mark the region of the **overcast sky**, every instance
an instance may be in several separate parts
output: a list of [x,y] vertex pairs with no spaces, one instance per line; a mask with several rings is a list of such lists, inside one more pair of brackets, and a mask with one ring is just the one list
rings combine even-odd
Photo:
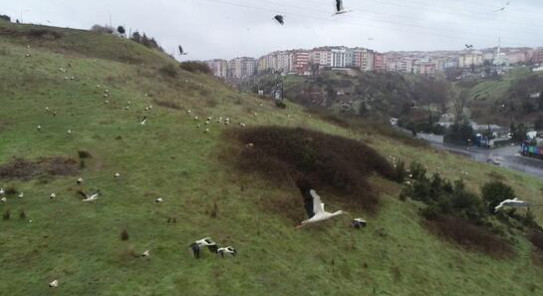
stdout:
[[[543,33],[541,27],[541,15],[543,11],[543,0],[513,0],[506,6],[507,0],[344,0],[344,7],[354,11],[338,16],[333,16],[335,0],[0,0],[0,14],[6,14],[27,22],[66,27],[88,29],[94,24],[108,24],[110,20],[114,26],[123,25],[128,29],[137,30],[153,37],[169,52],[179,43],[190,53],[183,58],[193,59],[230,58],[241,56],[257,57],[272,51],[299,48],[310,48],[327,45],[362,46],[380,51],[462,49],[466,43],[478,48],[495,47],[500,36],[503,46],[543,46]],[[285,25],[281,26],[272,19],[275,14],[285,15]],[[505,10],[494,12],[504,6]]]

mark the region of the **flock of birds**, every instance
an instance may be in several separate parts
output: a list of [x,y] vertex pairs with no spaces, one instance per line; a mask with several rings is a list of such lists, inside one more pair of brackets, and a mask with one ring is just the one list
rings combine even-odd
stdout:
[[[335,0],[335,12],[332,16],[344,14],[353,11],[351,10],[346,10],[343,5],[343,0]],[[277,14],[279,15],[275,15],[273,19],[278,23],[281,25],[284,25],[285,16],[283,15]]]
[[[324,221],[348,213],[341,210],[333,212],[329,212],[324,209],[324,204],[319,196],[314,189],[307,186],[300,189],[304,199],[304,205],[308,218],[300,223],[296,228],[301,228],[307,225]],[[202,255],[201,250],[207,247],[211,253],[219,255],[223,258],[228,254],[233,257],[237,255],[237,250],[231,246],[221,247],[209,237],[205,237],[196,241],[188,246],[195,258],[201,258]],[[528,203],[515,198],[502,201],[495,209],[496,212],[503,207],[525,207],[531,205]],[[90,193],[80,190],[75,191],[81,196],[83,202],[90,202],[98,200],[102,194],[100,190]],[[363,218],[353,218],[351,222],[350,226],[356,229],[365,228],[367,223]],[[334,15],[339,15],[352,11],[344,9],[343,0],[336,0],[335,12]],[[220,116],[216,121],[217,123],[227,125],[231,124],[230,118]],[[4,189],[0,187],[0,203],[7,203],[6,193]],[[283,15],[275,15],[274,20],[283,26],[285,18]],[[145,126],[148,120],[147,116],[137,117],[140,126]],[[103,96],[105,99],[104,103],[109,105],[109,90],[105,88]],[[56,279],[49,283],[49,287],[55,288],[59,286],[59,281]],[[213,117],[209,116],[204,122],[205,127],[212,123]],[[150,250],[146,250],[138,256],[141,257],[150,257]],[[46,111],[56,117],[56,111],[46,107]],[[157,197],[154,202],[159,203],[165,202],[163,197]],[[187,54],[180,45],[178,50],[182,56]],[[84,181],[81,177],[76,180],[77,185],[82,185]],[[131,104],[129,100],[124,110],[129,110]],[[150,105],[145,107],[145,111],[150,111],[153,107]],[[49,194],[50,199],[56,198],[56,193]],[[239,122],[239,126],[243,128],[247,125],[243,122]],[[24,192],[20,192],[17,197],[24,198]],[[121,174],[117,172],[112,177],[119,178]],[[255,145],[248,143],[245,148],[251,148]],[[194,121],[199,121],[199,116],[193,116]],[[43,126],[38,125],[36,130],[41,131]],[[499,10],[503,11],[509,4],[509,1],[505,6]],[[203,133],[208,133],[210,128],[205,128]],[[186,112],[191,116],[192,112],[189,108]],[[59,71],[65,73],[66,69],[60,68]],[[68,128],[67,133],[71,134],[72,130]],[[466,45],[466,48],[472,48],[472,45]],[[199,122],[195,127],[200,128]],[[73,76],[67,79],[74,80]],[[103,87],[97,84],[98,89]],[[254,113],[255,118],[258,113]],[[26,57],[31,56],[27,53]]]

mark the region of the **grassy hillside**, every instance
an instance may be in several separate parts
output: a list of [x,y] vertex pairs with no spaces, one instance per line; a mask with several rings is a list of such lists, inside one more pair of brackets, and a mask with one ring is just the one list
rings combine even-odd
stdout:
[[[33,161],[49,157],[66,157],[85,164],[73,176],[51,175],[51,170],[27,180],[2,178],[0,186],[25,192],[22,199],[10,194],[6,203],[0,204],[1,213],[11,212],[10,220],[0,220],[0,291],[9,291],[9,295],[416,295],[537,295],[543,292],[543,268],[533,263],[531,245],[520,233],[511,233],[517,253],[513,258],[499,260],[443,241],[429,232],[418,214],[419,203],[397,200],[401,186],[376,176],[369,180],[380,193],[380,208],[374,215],[359,209],[352,210],[332,192],[318,190],[329,210],[343,209],[368,220],[368,227],[359,232],[348,228],[349,217],[345,216],[308,229],[296,230],[294,221],[272,205],[283,201],[299,207],[299,219],[305,218],[301,197],[294,184],[278,186],[273,182],[257,175],[242,174],[229,165],[230,149],[242,149],[224,136],[223,131],[235,129],[241,121],[249,126],[272,125],[307,128],[364,142],[377,149],[385,156],[394,156],[408,161],[418,160],[429,167],[430,173],[438,171],[452,180],[463,176],[471,190],[476,190],[493,175],[500,174],[515,188],[519,196],[533,202],[540,202],[543,182],[519,173],[470,161],[444,152],[404,145],[401,141],[380,134],[372,127],[342,127],[314,116],[295,104],[289,104],[287,110],[279,110],[270,102],[234,92],[211,77],[179,70],[176,77],[161,74],[160,67],[173,62],[169,58],[129,41],[106,35],[74,30],[56,29],[62,36],[55,40],[24,37],[35,27],[0,23],[0,92],[3,104],[0,110],[0,166],[10,165],[15,157]],[[224,259],[205,252],[201,260],[194,260],[188,250],[189,243],[208,235],[222,245],[233,245],[239,252],[238,257]],[[80,187],[86,190],[101,189],[103,196],[94,203],[82,203],[76,192]],[[230,117],[231,126],[212,122],[205,134],[202,117]],[[137,259],[131,255],[151,249],[151,257]],[[539,222],[543,222],[543,207],[534,208]],[[60,280],[59,288],[51,289],[47,284],[54,279]],[[137,118],[144,115],[149,118],[145,127],[139,124]],[[77,152],[85,150],[92,156],[81,160]],[[123,242],[119,236],[125,228],[130,238]],[[78,177],[85,178],[82,186],[75,184]],[[165,198],[163,203],[154,203],[158,196]],[[58,195],[54,200],[48,199],[52,191]],[[175,218],[176,223],[168,223],[168,218]],[[22,210],[27,218],[18,218]]]
[[[519,81],[525,80],[531,77],[541,77],[540,73],[532,73],[529,68],[524,67],[514,69],[499,79],[482,81],[477,83],[469,89],[467,106],[473,119],[481,123],[496,123],[508,126],[512,117],[517,122],[522,122],[532,124],[539,117],[543,114],[540,110],[537,110],[538,103],[536,99],[529,99],[529,95],[540,90],[542,86],[535,83],[527,83],[520,85]],[[528,110],[525,105],[525,102],[529,102],[532,106],[533,110]]]

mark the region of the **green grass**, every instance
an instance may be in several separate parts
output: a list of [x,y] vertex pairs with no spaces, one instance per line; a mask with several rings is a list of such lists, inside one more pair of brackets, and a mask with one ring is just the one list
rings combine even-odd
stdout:
[[[535,202],[540,201],[543,182],[522,174],[470,161],[444,152],[406,146],[391,138],[355,128],[346,129],[321,120],[292,103],[282,112],[273,103],[235,92],[208,76],[180,71],[176,79],[160,75],[158,69],[171,60],[138,45],[109,36],[78,31],[62,30],[69,40],[48,41],[46,46],[34,42],[28,50],[25,38],[0,38],[0,165],[16,156],[31,159],[55,155],[77,158],[77,151],[83,149],[93,154],[82,173],[74,177],[37,179],[32,181],[0,180],[0,186],[13,186],[26,193],[23,199],[11,198],[0,206],[0,211],[12,210],[12,220],[0,222],[0,291],[9,291],[9,295],[410,295],[537,295],[543,291],[543,268],[531,264],[531,244],[518,233],[513,233],[518,254],[511,260],[496,260],[483,254],[467,252],[432,235],[422,226],[417,210],[420,203],[398,201],[400,186],[376,177],[371,182],[383,192],[380,211],[372,216],[361,211],[350,214],[367,218],[369,226],[360,232],[348,228],[348,216],[302,230],[295,230],[293,223],[280,212],[267,207],[270,200],[282,200],[285,196],[297,200],[303,217],[302,200],[296,187],[278,187],[256,176],[241,175],[223,161],[226,142],[221,132],[243,121],[249,125],[299,126],[365,141],[386,155],[394,155],[408,161],[416,160],[454,180],[465,170],[468,185],[476,191],[493,170],[504,176],[522,198]],[[187,250],[190,242],[208,235],[224,246],[231,244],[239,250],[238,258],[224,260],[205,252],[202,260],[194,260]],[[101,188],[104,196],[95,203],[82,203],[75,193],[79,175],[85,179],[84,188]],[[211,123],[209,135],[192,119],[193,115],[230,117],[233,123],[230,127]],[[154,63],[145,65],[123,62],[109,46],[129,44],[123,54],[136,56]],[[150,103],[154,106],[146,126],[139,126],[137,118]],[[155,106],[153,99],[175,102],[183,109],[177,110]],[[331,210],[343,208],[334,196],[321,194]],[[151,249],[151,258],[134,258],[129,254],[132,249],[138,252]],[[0,24],[1,29],[27,30],[31,27]],[[109,104],[104,104],[103,91],[97,84],[103,85],[110,91]],[[89,51],[76,51],[63,46],[67,41]],[[46,285],[57,277],[61,285],[53,291]],[[128,241],[120,241],[120,232],[126,228],[130,236]],[[209,218],[215,201],[218,207],[217,218]],[[33,223],[17,218],[22,209]],[[57,110],[56,118],[45,112],[45,106]],[[542,208],[536,208],[537,221],[543,222]],[[164,204],[155,204],[156,196],[164,197]],[[166,223],[167,217],[176,217],[177,223]],[[57,192],[56,200],[47,199],[51,192]],[[76,80],[65,80],[64,76],[75,76]],[[193,114],[189,116],[183,111],[190,108]],[[60,67],[67,69],[67,73],[58,72]],[[130,111],[123,109],[131,101]],[[122,177],[112,178],[117,171]],[[30,49],[31,57],[24,57]]]

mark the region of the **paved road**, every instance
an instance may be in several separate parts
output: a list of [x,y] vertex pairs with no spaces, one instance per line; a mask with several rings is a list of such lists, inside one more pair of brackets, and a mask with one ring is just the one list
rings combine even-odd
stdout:
[[469,147],[469,149],[465,146],[443,143],[443,137],[438,135],[424,134],[419,133],[416,137],[429,141],[433,147],[445,150],[468,157],[477,161],[486,162],[490,158],[499,160],[501,166],[529,174],[543,179],[543,160],[524,157],[519,154],[520,146],[509,146],[493,149],[487,149],[476,147]]

